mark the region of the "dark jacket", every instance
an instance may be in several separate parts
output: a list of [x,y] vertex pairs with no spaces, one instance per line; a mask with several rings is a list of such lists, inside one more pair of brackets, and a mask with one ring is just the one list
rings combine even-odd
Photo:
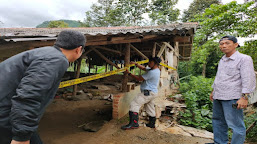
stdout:
[[19,141],[24,141],[29,140],[32,134],[37,130],[39,121],[44,112],[46,107],[54,97],[59,85],[62,76],[63,76],[69,65],[69,63],[64,54],[58,48],[52,47],[44,47],[36,49],[23,52],[8,59],[0,63],[0,128],[3,128],[12,130],[13,139]]

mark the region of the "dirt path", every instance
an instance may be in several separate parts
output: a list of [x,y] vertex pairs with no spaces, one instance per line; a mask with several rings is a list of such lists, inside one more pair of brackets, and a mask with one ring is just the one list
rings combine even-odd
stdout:
[[187,137],[178,135],[174,135],[148,128],[144,127],[140,127],[139,129],[133,130],[124,131],[120,129],[120,126],[127,123],[128,118],[124,118],[120,120],[113,120],[105,124],[101,130],[94,133],[85,131],[77,127],[80,125],[89,122],[99,120],[111,120],[112,105],[105,105],[106,101],[99,100],[77,101],[67,101],[60,99],[54,101],[48,108],[40,123],[39,129],[39,133],[41,137],[45,144],[133,144],[131,143],[147,144],[151,143],[156,144],[203,144],[206,142],[210,142],[212,140],[193,137]]

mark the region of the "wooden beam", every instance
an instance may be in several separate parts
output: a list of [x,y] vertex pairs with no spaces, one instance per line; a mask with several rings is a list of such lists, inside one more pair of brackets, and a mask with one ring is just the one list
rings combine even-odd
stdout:
[[98,48],[101,49],[112,52],[117,53],[120,55],[121,55],[121,52],[119,51],[108,48],[101,46],[94,46],[94,48]]
[[[80,74],[81,64],[82,60],[81,56],[78,60],[77,68],[76,72],[75,79],[79,78]],[[77,85],[74,85],[73,87],[73,91],[72,95],[73,97],[76,96],[77,89]]]
[[176,36],[174,39],[174,41],[179,42],[191,42],[191,40],[190,36]]
[[[130,61],[130,46],[131,48],[130,44],[126,44],[125,52],[125,56],[124,60],[125,64],[125,67],[129,65]],[[124,73],[123,78],[122,86],[122,90],[123,92],[127,92],[128,91],[127,87],[128,79],[128,73]]]
[[102,54],[95,48],[92,48],[98,55],[108,63],[112,65],[118,69],[120,69],[120,67],[119,67],[107,58]]
[[134,46],[131,44],[130,43],[130,47],[136,51],[139,55],[146,59],[148,59],[148,57],[146,56],[141,52]]
[[163,53],[166,47],[167,47],[164,43],[161,47],[160,51],[158,52],[157,57],[160,57]]
[[105,45],[116,44],[131,43],[141,42],[141,39],[128,39],[130,40],[125,40],[117,41],[119,40],[115,41],[100,41],[92,42],[88,41],[86,44],[86,46],[90,46],[101,45]]
[[83,53],[81,57],[83,58],[89,53],[93,50],[91,49],[87,50],[87,51]]
[[165,45],[174,51],[175,51],[175,50],[169,43],[165,42],[163,42]]

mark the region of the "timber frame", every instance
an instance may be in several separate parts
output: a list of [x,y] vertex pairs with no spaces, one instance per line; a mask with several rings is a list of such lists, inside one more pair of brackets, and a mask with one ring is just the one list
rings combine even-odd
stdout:
[[[16,54],[26,50],[46,46],[52,46],[54,43],[60,31],[67,29],[72,29],[84,33],[87,38],[86,49],[81,58],[77,60],[76,69],[74,73],[75,78],[80,78],[81,59],[92,59],[93,63],[88,64],[98,65],[100,63],[107,65],[108,64],[118,69],[121,68],[111,60],[118,59],[124,62],[125,67],[132,60],[144,60],[151,56],[156,56],[161,57],[163,63],[173,67],[177,68],[179,59],[182,60],[189,60],[191,53],[193,37],[198,24],[196,23],[179,23],[167,25],[159,26],[137,27],[139,26],[131,27],[110,27],[88,28],[36,28],[0,28],[0,62]],[[125,92],[130,91],[127,89],[128,81],[128,75],[124,72],[122,83],[122,91]],[[76,95],[77,85],[73,85],[73,95]],[[171,70],[166,70],[170,72],[171,74]],[[98,61],[101,59],[101,62]]]

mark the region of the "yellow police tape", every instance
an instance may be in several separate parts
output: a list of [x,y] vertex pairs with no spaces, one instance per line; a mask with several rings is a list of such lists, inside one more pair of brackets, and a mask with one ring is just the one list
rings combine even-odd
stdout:
[[[86,82],[98,79],[109,76],[119,73],[123,72],[130,67],[134,66],[134,64],[130,64],[132,65],[129,65],[129,67],[125,67],[120,69],[115,70],[104,73],[94,75],[81,78],[65,81],[60,83],[59,88],[67,87],[70,86],[75,85],[77,84]],[[177,69],[174,68],[169,66],[162,63],[159,65],[161,65],[168,68],[175,70]],[[148,62],[148,60],[145,60],[137,62],[139,64],[143,64]]]

